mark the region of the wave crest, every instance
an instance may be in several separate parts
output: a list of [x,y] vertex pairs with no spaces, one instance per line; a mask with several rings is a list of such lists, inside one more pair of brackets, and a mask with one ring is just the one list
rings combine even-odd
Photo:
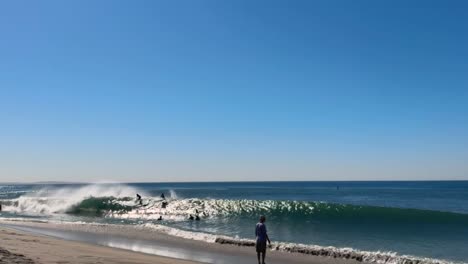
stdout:
[[97,199],[101,202],[90,202],[89,198],[122,198],[122,200],[118,202],[121,206],[125,206],[124,202],[137,193],[145,195],[144,191],[124,185],[108,184],[95,184],[93,185],[88,185],[77,188],[75,187],[67,187],[58,189],[50,188],[45,188],[33,193],[29,193],[20,197],[6,201],[1,201],[5,206],[4,210],[17,213],[38,214],[45,214],[64,213],[68,212],[80,204],[84,203],[99,208],[101,203],[106,202],[106,199]]
[[[10,200],[2,202],[5,211],[32,214],[45,214],[68,213],[80,215],[93,215],[129,219],[156,219],[160,216],[165,216],[165,219],[186,219],[187,215],[201,214],[206,217],[229,216],[255,217],[261,214],[279,218],[285,217],[300,221],[311,218],[331,222],[336,221],[363,222],[367,221],[417,223],[468,224],[468,214],[412,209],[349,205],[345,205],[321,202],[295,201],[260,200],[196,199],[179,199],[174,191],[170,191],[170,198],[164,200],[158,197],[149,197],[144,191],[124,185],[114,185],[97,184],[84,186],[79,188],[45,189]],[[142,204],[136,201],[135,196],[139,192],[143,197]],[[167,206],[163,206],[163,202],[167,202]]]

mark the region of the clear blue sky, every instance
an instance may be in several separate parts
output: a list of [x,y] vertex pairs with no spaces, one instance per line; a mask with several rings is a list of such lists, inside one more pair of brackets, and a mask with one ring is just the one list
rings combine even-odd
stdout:
[[464,1],[167,1],[94,1],[1,1],[0,6],[0,181],[29,181],[52,180],[84,181],[97,180],[133,181],[287,180],[468,179],[468,3]]

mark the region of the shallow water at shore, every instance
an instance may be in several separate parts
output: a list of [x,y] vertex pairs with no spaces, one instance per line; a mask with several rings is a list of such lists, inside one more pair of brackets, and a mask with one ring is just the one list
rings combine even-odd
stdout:
[[[92,244],[173,258],[193,261],[202,263],[225,264],[249,263],[256,259],[254,249],[250,247],[228,246],[215,243],[209,244],[203,241],[197,241],[184,239],[141,227],[136,229],[129,226],[61,223],[39,223],[20,221],[0,221],[0,226],[14,229],[25,232]],[[312,263],[323,264],[357,264],[363,262],[350,259],[333,258],[314,256],[309,256],[301,254],[292,254],[287,252],[273,251],[269,251],[268,256],[268,263],[277,264],[289,263],[294,264],[308,264]]]
[[[461,250],[468,242],[468,182],[355,182],[295,183],[281,183],[228,183],[126,184],[22,186],[4,186],[0,188],[0,198],[5,210],[0,216],[7,219],[24,218],[31,220],[96,223],[151,228],[181,237],[207,241],[215,240],[217,236],[226,236],[235,241],[252,239],[252,229],[259,214],[267,214],[270,235],[285,251],[298,250],[299,245],[310,247],[317,245],[377,252],[396,252],[400,255],[411,255],[456,261],[468,262],[468,254]],[[162,200],[158,195],[166,192],[168,207],[162,208]],[[189,221],[188,217],[198,212],[203,221]],[[134,197],[137,192],[143,196],[143,206],[139,206]],[[156,220],[162,215],[163,221]]]

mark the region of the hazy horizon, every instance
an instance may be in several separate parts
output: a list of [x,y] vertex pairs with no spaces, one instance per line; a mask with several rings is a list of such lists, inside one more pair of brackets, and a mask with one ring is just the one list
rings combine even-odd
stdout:
[[400,183],[409,182],[468,182],[468,180],[452,180],[447,180],[328,180],[294,180],[290,181],[286,180],[266,181],[202,181],[173,181],[151,182],[120,182],[114,181],[92,182],[82,182],[60,181],[42,181],[20,182],[0,182],[0,184],[27,185],[93,185],[108,185],[131,184],[194,184],[217,183],[223,184],[230,183],[272,183],[291,182],[318,183],[328,183],[326,182],[335,183],[346,183],[375,182],[375,183],[386,182]]
[[75,181],[85,182],[99,180],[122,182],[256,181],[447,180],[468,180],[468,49],[467,18],[468,3],[428,1],[355,2],[303,1],[292,2],[278,1],[137,1],[66,1],[23,2],[13,1],[0,3],[0,77],[0,182]]

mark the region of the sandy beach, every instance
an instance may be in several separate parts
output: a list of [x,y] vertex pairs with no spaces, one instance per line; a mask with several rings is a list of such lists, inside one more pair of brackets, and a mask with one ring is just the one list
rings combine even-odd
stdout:
[[[228,264],[257,262],[253,248],[208,243],[186,239],[182,239],[158,233],[150,233],[143,230],[136,230],[125,227],[105,227],[86,225],[68,225],[45,223],[10,223],[3,221],[0,225],[0,247],[1,251],[0,263],[141,263],[205,263]],[[268,251],[267,263],[277,264],[284,263],[299,264],[312,263],[329,264],[362,263],[355,260],[305,255],[273,251]]]
[[107,247],[59,239],[45,236],[35,235],[26,232],[22,232],[14,229],[0,227],[0,263],[19,263],[23,264],[42,263],[46,264],[51,263],[63,264],[70,263],[82,264],[89,263],[99,263],[103,264],[120,263],[130,263],[183,264],[196,263],[198,262],[187,261],[123,250]]
[[65,1],[61,0],[11,1],[0,1],[0,123],[0,263],[156,263],[253,264],[468,264],[468,1],[343,0],[333,1],[204,0],[166,1]]

